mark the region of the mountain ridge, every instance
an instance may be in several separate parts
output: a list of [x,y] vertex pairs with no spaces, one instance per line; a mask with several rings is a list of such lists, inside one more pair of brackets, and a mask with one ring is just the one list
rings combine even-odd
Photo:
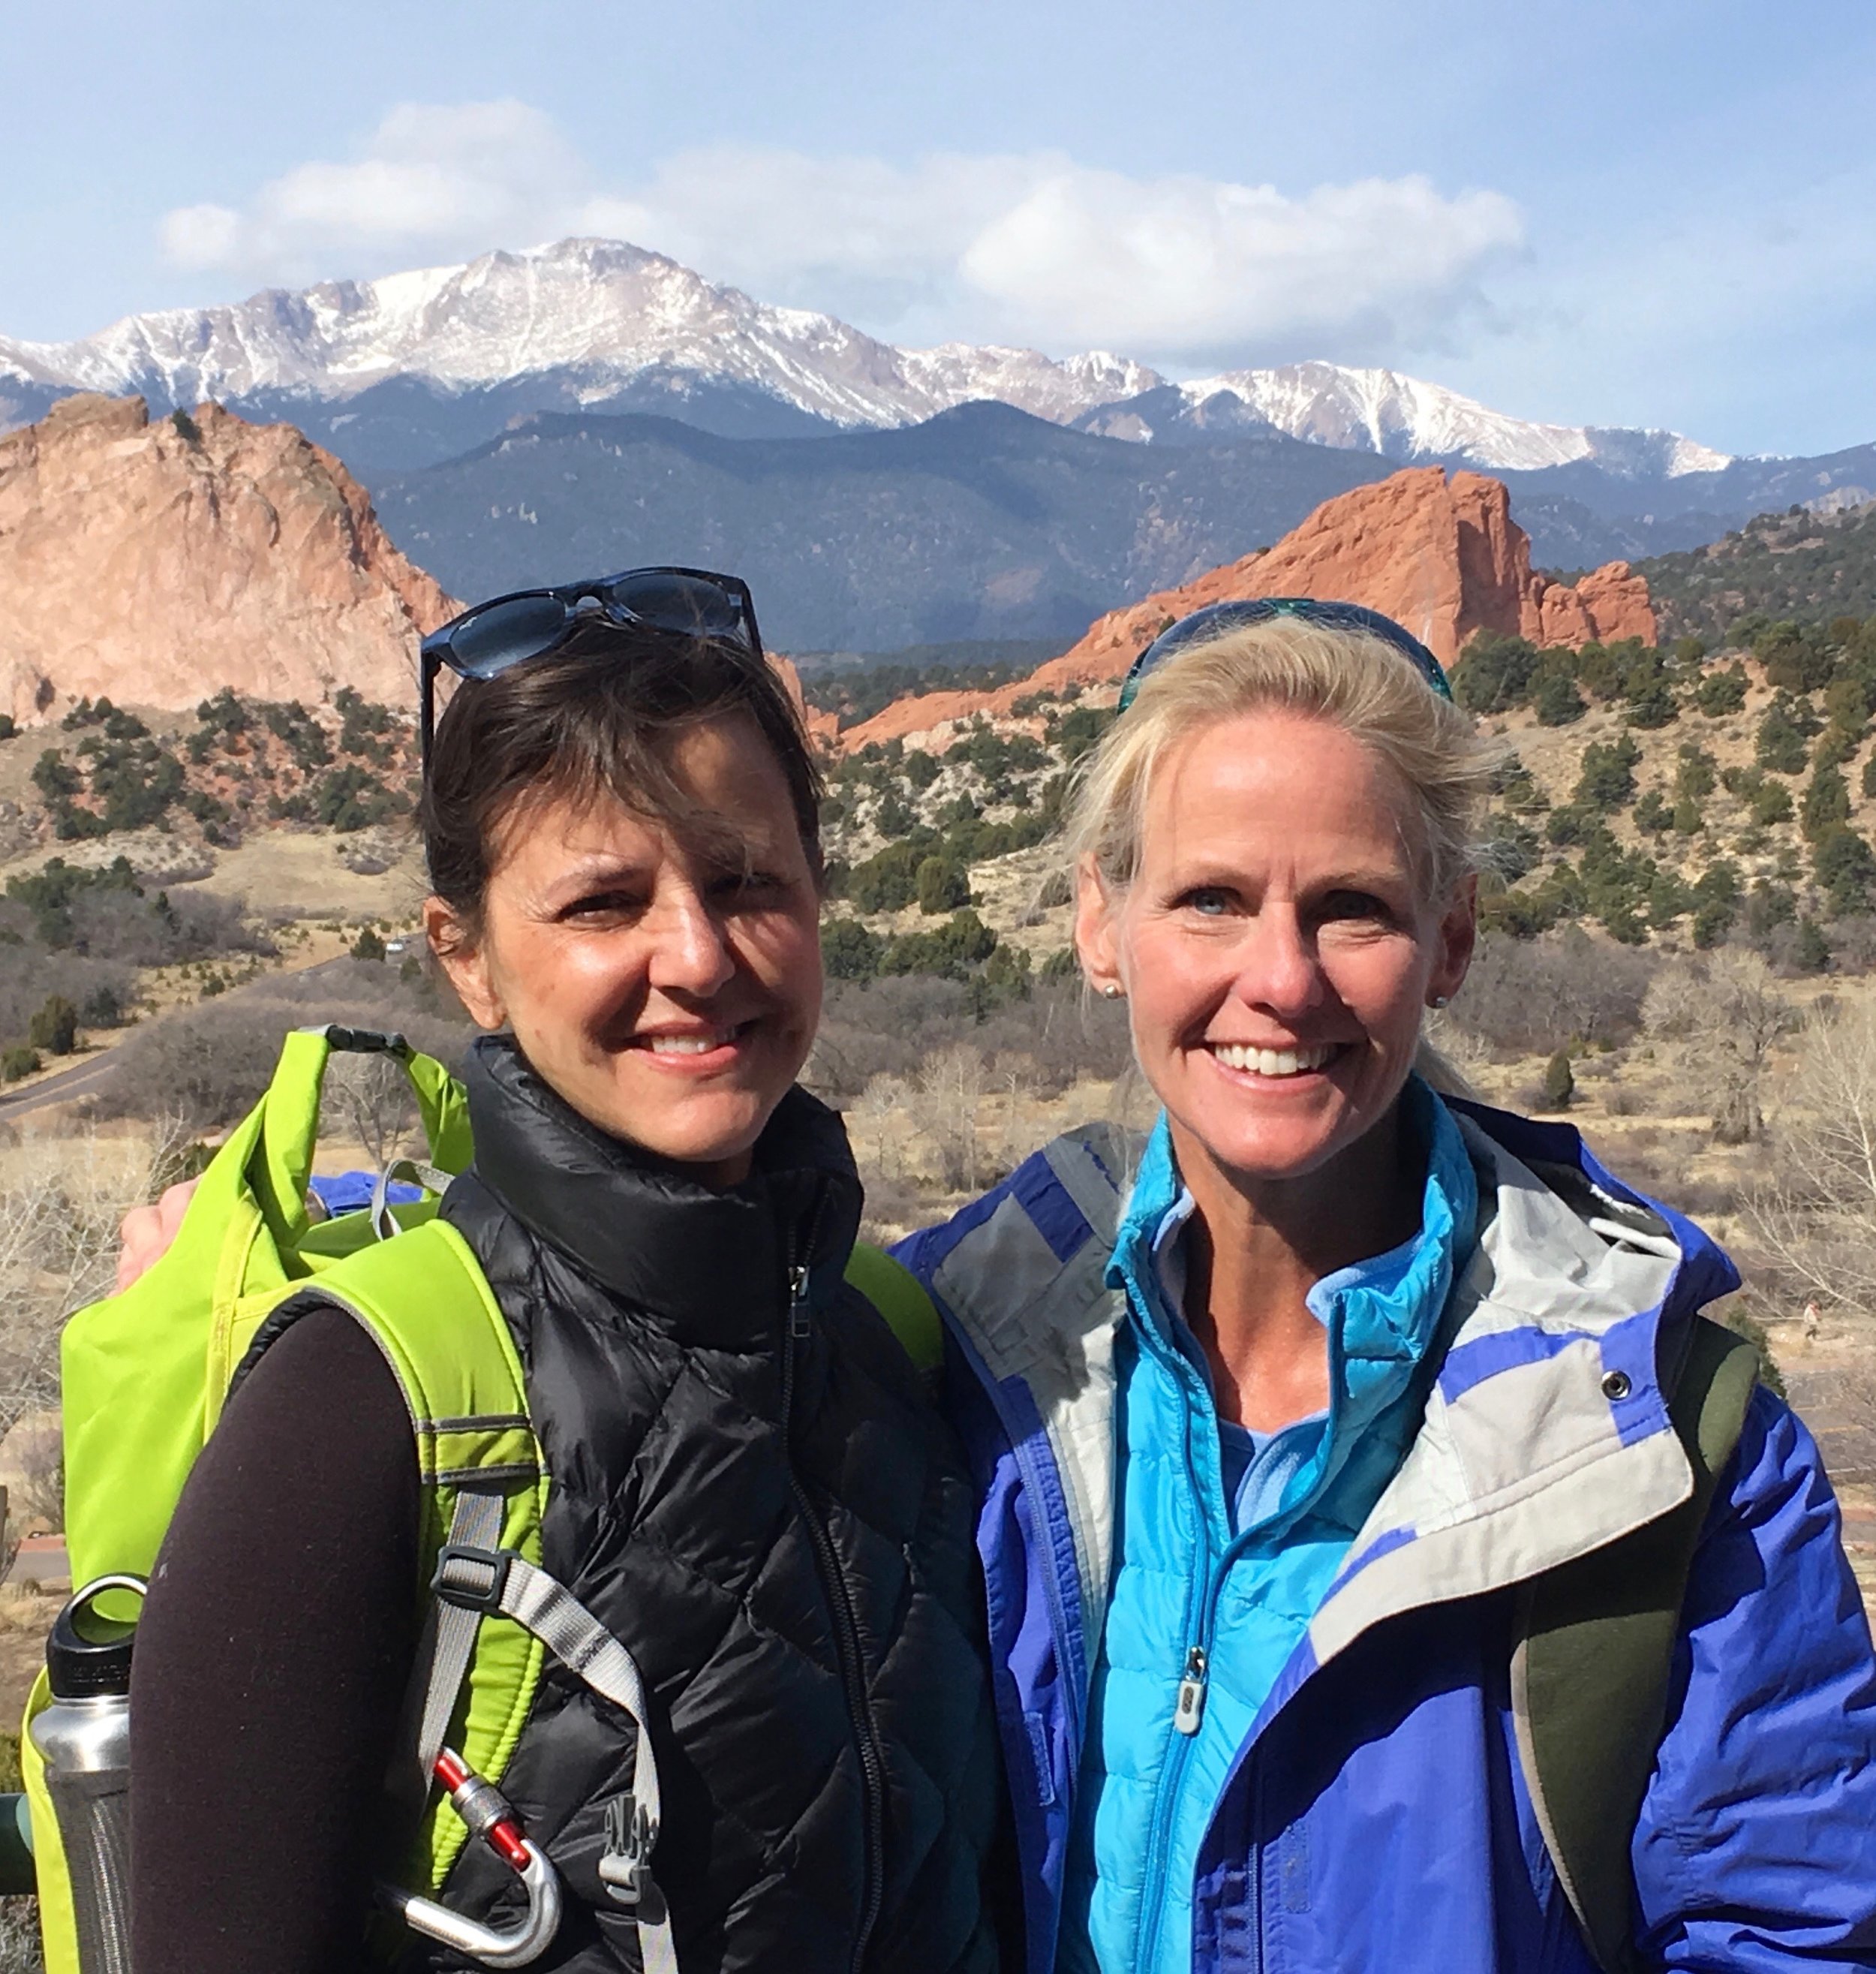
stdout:
[[[1619,478],[1718,469],[1728,457],[1677,434],[1547,425],[1509,417],[1439,385],[1395,372],[1315,362],[1232,372],[1181,385],[1136,360],[1097,349],[1057,359],[1033,349],[953,342],[922,349],[894,346],[823,313],[772,307],[630,243],[571,238],[518,253],[497,251],[459,265],[259,293],[242,303],[130,315],[93,336],[60,343],[0,339],[0,424],[26,422],[70,390],[142,395],[159,410],[211,398],[250,415],[295,418],[293,400],[352,404],[388,384],[406,383],[460,404],[487,395],[489,409],[650,408],[659,395],[721,418],[724,400],[749,395],[830,429],[905,425],[977,398],[1006,402],[1059,424],[1104,416],[1115,426],[1148,425],[1129,406],[1169,389],[1193,416],[1228,396],[1252,420],[1314,444],[1372,451],[1398,463],[1449,463],[1495,471],[1595,460]],[[361,467],[434,463],[431,458],[359,459]],[[1110,434],[1152,437],[1151,426]]]

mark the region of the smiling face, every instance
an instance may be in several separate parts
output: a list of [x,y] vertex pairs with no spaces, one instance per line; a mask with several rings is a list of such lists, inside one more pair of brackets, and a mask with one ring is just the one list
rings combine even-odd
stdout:
[[[1413,851],[1421,826],[1409,790],[1396,770],[1336,725],[1273,710],[1248,713],[1198,732],[1162,758],[1148,791],[1137,874],[1125,893],[1111,898],[1091,867],[1081,874],[1076,938],[1085,967],[1097,987],[1117,983],[1128,994],[1135,1053],[1167,1113],[1182,1172],[1200,1195],[1204,1168],[1243,1193],[1310,1179],[1353,1179],[1367,1135],[1390,1115],[1413,1064],[1424,1005],[1457,989],[1470,959],[1474,927],[1472,890],[1429,904]],[[1373,1141],[1391,1158],[1390,1136]]]
[[509,1027],[530,1065],[577,1111],[608,1133],[665,1159],[692,1166],[706,1184],[733,1185],[748,1174],[753,1144],[805,1062],[819,1017],[822,989],[817,887],[780,762],[751,718],[739,712],[689,728],[671,746],[673,776],[710,826],[708,840],[689,841],[607,797],[584,805],[551,796],[523,803],[504,822],[473,936],[439,897],[425,907],[431,942],[473,1019],[485,1029]]

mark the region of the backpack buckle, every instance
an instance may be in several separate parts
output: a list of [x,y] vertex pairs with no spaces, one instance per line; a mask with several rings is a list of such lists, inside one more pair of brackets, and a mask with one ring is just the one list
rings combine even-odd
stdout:
[[629,1790],[606,1803],[604,1850],[598,1864],[598,1874],[609,1897],[616,1903],[629,1907],[638,1905],[649,1885],[649,1858],[657,1838],[657,1828],[644,1807]]
[[444,1603],[485,1615],[500,1615],[514,1551],[445,1543],[439,1550],[431,1586],[433,1593]]

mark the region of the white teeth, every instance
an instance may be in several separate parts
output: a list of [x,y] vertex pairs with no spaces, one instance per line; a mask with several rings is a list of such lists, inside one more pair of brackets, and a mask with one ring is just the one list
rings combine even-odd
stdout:
[[1223,1064],[1236,1071],[1252,1072],[1265,1077],[1276,1077],[1292,1076],[1321,1067],[1330,1060],[1335,1050],[1329,1045],[1291,1050],[1269,1050],[1235,1044],[1212,1044],[1212,1053]]
[[727,1043],[732,1038],[734,1031],[724,1031],[713,1035],[683,1036],[667,1035],[654,1035],[649,1039],[651,1053],[669,1054],[694,1054],[706,1053]]

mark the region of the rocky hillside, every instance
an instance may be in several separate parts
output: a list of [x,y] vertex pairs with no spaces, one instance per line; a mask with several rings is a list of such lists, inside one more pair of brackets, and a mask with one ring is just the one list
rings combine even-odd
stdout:
[[1098,619],[1073,647],[1026,679],[986,694],[952,692],[901,700],[842,738],[850,750],[976,717],[1008,718],[1020,705],[1068,688],[1115,688],[1139,651],[1161,628],[1190,611],[1219,600],[1298,594],[1359,602],[1396,618],[1450,664],[1468,640],[1479,632],[1524,637],[1541,644],[1577,647],[1594,640],[1637,639],[1652,645],[1657,634],[1646,585],[1621,562],[1596,570],[1569,587],[1533,572],[1527,536],[1511,519],[1504,484],[1478,474],[1413,468],[1327,501],[1275,545]]
[[1866,499],[1815,511],[1797,506],[1784,513],[1760,516],[1738,530],[1704,548],[1652,558],[1640,566],[1670,634],[1700,635],[1711,641],[1724,638],[1742,616],[1824,624],[1836,617],[1876,615],[1876,502]]
[[0,441],[0,710],[21,723],[58,713],[81,698],[172,710],[189,708],[221,687],[268,700],[319,700],[345,685],[373,700],[408,703],[414,694],[416,643],[454,607],[438,585],[391,544],[364,493],[342,465],[289,425],[254,426],[212,405],[152,421],[142,400],[81,395],[61,400],[40,423]]

